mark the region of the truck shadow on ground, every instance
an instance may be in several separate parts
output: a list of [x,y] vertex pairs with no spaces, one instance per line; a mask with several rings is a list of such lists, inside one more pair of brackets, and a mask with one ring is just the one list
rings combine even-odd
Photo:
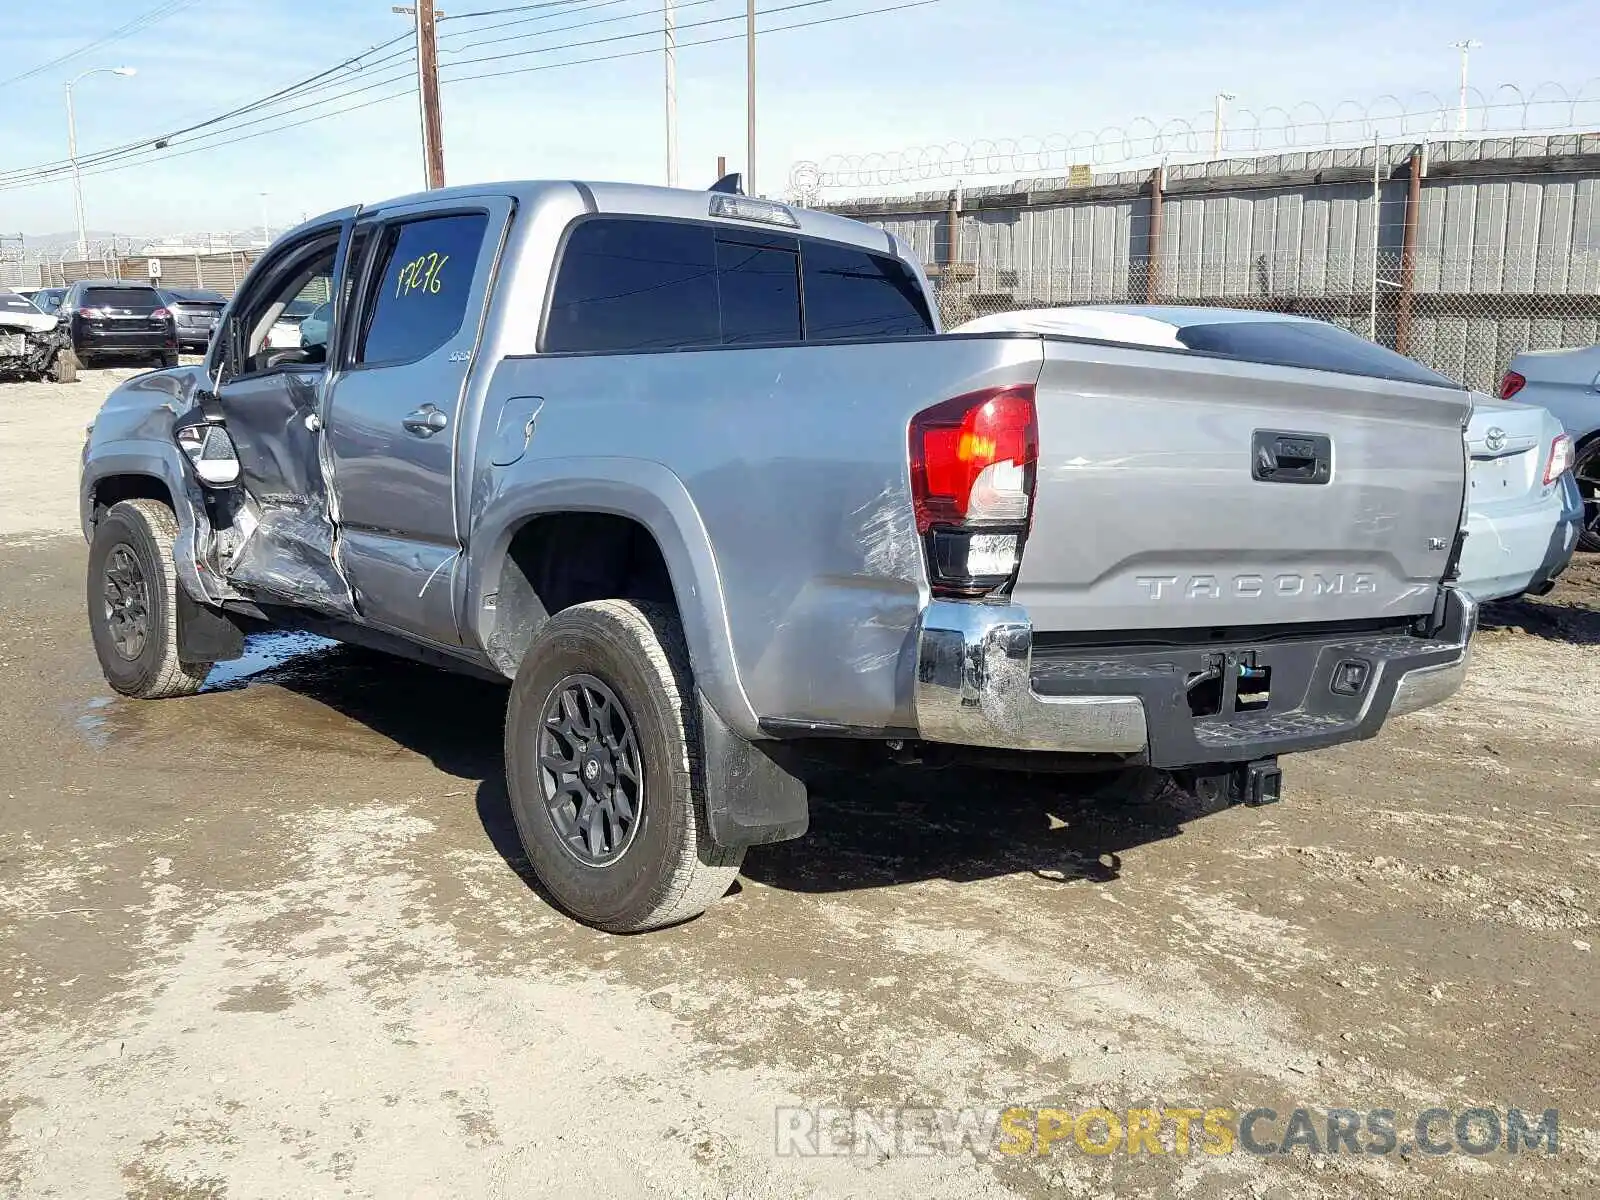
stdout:
[[[973,881],[1022,872],[1063,882],[1117,879],[1125,850],[1179,835],[1184,824],[1210,812],[1199,800],[1143,772],[1130,775],[1031,774],[891,765],[842,766],[818,761],[805,767],[811,794],[811,829],[795,842],[751,848],[744,875],[773,887],[806,893],[869,889],[928,879]],[[217,680],[217,691],[271,684],[304,696],[429,760],[440,772],[476,784],[476,814],[493,848],[536,891],[516,830],[503,773],[504,713],[507,688],[359,649],[324,643],[315,650],[250,674]]]

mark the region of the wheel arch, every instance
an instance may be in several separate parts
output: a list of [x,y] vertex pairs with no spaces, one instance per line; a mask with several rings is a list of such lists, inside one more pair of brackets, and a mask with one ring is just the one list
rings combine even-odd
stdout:
[[[762,737],[756,716],[740,682],[715,554],[701,518],[683,482],[661,464],[616,459],[541,461],[532,475],[524,475],[489,498],[474,517],[465,573],[464,628],[505,675],[513,677],[533,636],[553,612],[590,600],[632,598],[672,603],[681,618],[697,688],[734,730],[749,738]],[[581,553],[588,556],[580,569],[541,574],[540,554]]]

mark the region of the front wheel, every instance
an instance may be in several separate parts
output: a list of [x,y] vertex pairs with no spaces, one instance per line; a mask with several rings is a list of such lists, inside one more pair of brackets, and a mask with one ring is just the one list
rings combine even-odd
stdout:
[[117,503],[97,522],[89,555],[87,582],[88,619],[95,650],[107,682],[119,693],[144,700],[194,694],[201,686],[212,664],[183,663],[178,656],[177,586],[173,557],[177,525],[173,510],[156,500],[136,499]]
[[1593,437],[1578,453],[1572,469],[1583,501],[1583,528],[1579,540],[1579,547],[1588,552],[1600,552],[1600,437]]
[[78,379],[78,361],[71,347],[63,347],[55,356],[49,367],[48,376],[51,381],[60,384],[76,383]]
[[676,614],[661,605],[607,599],[566,609],[549,620],[528,649],[512,689],[507,714],[505,755],[509,797],[519,836],[535,875],[558,905],[583,922],[614,932],[635,932],[664,927],[696,916],[727,891],[736,876],[745,850],[716,846],[709,833],[699,730],[687,650]]

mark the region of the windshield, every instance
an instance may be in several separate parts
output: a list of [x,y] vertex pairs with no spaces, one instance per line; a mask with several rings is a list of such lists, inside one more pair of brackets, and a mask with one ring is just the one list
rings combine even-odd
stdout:
[[0,290],[0,311],[36,314],[41,311],[26,298],[13,291],[7,290]]

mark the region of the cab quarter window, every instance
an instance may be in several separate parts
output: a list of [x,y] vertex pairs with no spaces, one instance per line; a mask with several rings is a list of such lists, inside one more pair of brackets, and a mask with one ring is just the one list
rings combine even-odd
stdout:
[[406,362],[424,358],[453,339],[462,326],[489,217],[477,213],[425,218],[394,225],[384,230],[366,306],[365,324],[353,361],[371,364]]

